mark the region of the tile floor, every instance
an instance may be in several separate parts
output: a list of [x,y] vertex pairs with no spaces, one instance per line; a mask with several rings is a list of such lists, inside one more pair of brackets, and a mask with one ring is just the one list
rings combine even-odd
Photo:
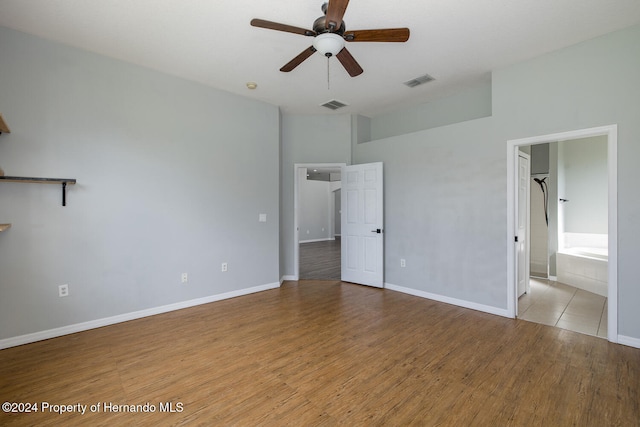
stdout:
[[607,298],[561,283],[544,279],[531,278],[531,292],[520,297],[518,303],[518,317],[523,320],[549,325],[577,332],[605,338],[607,337]]

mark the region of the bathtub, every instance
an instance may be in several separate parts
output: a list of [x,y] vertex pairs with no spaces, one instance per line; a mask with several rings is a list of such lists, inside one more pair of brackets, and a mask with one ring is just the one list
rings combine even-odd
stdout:
[[577,246],[560,249],[557,254],[557,281],[606,297],[608,296],[608,249],[605,247],[594,247]]

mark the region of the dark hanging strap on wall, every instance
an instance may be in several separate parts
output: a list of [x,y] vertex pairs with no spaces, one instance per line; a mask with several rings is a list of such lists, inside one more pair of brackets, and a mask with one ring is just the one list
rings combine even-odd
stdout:
[[545,220],[548,227],[549,222],[548,215],[548,187],[546,181],[547,176],[541,179],[535,178],[534,177],[534,181],[539,184],[543,193],[544,206]]

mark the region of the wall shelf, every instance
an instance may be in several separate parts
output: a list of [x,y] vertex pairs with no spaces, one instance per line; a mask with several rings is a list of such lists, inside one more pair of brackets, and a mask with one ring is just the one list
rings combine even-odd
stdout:
[[3,176],[2,176],[0,176],[0,182],[11,182],[28,183],[51,184],[62,184],[62,206],[66,206],[66,188],[67,184],[76,184],[76,179],[60,178],[52,178],[30,177]]
[[2,232],[10,228],[11,226],[11,224],[0,224],[0,232]]

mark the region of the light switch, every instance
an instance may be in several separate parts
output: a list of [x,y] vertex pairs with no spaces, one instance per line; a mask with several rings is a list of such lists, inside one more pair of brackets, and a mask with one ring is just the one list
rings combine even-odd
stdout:
[[259,214],[259,222],[267,222],[267,214]]

